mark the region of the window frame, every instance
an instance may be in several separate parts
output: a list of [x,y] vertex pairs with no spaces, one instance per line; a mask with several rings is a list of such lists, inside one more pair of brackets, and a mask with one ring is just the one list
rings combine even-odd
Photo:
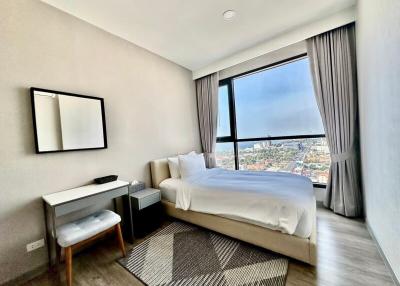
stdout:
[[[304,134],[300,135],[280,136],[263,137],[243,138],[238,138],[237,133],[236,115],[235,102],[235,97],[233,81],[235,79],[255,73],[270,69],[299,60],[303,59],[307,57],[307,52],[299,55],[280,61],[261,67],[226,78],[219,81],[219,87],[223,86],[227,86],[228,94],[229,113],[230,129],[230,135],[228,136],[217,137],[216,143],[233,143],[234,148],[234,152],[235,170],[239,170],[239,158],[238,143],[243,142],[255,141],[278,140],[303,139],[316,138],[325,138],[325,134]],[[313,186],[319,188],[326,188],[326,184],[320,183],[313,183]]]

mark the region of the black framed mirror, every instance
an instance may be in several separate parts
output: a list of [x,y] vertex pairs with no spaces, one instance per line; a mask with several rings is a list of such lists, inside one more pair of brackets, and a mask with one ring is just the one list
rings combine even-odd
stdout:
[[36,153],[43,153],[101,149],[107,148],[107,141],[105,115],[104,102],[103,98],[58,91],[32,87],[30,89],[34,132],[36,149]]

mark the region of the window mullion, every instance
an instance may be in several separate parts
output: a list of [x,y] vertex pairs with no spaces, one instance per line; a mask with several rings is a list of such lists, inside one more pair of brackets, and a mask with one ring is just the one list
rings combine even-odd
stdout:
[[234,141],[234,150],[235,166],[235,170],[239,170],[239,162],[238,147],[238,142],[236,141]]
[[229,101],[230,107],[229,105],[230,111],[230,117],[231,135],[233,139],[234,149],[235,169],[238,170],[239,168],[239,158],[238,151],[237,132],[236,119],[235,100],[233,83],[233,79],[229,79],[228,84],[228,91]]

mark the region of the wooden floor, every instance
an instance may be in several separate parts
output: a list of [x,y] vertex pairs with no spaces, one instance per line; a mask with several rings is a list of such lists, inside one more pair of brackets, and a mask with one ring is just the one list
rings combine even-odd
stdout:
[[[337,286],[354,285],[368,285],[381,286],[394,284],[363,222],[356,220],[352,220],[336,215],[325,209],[319,208],[317,213],[318,219],[318,264],[316,268],[294,260],[290,260],[287,285],[333,285]],[[110,238],[93,246],[74,256],[73,263],[73,286],[92,286],[143,285],[115,261],[121,255],[116,242]],[[38,286],[65,285],[64,270],[63,264],[60,274],[46,273],[22,285]]]

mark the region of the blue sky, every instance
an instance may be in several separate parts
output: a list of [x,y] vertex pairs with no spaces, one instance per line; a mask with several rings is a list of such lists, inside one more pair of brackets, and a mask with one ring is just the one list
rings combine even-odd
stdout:
[[[234,81],[236,116],[238,136],[240,138],[293,135],[316,134],[324,133],[321,119],[314,95],[309,67],[308,59],[306,58],[291,63],[243,77],[237,78]],[[227,96],[227,92],[226,87],[220,87],[219,108],[218,136],[227,135],[229,131]]]

